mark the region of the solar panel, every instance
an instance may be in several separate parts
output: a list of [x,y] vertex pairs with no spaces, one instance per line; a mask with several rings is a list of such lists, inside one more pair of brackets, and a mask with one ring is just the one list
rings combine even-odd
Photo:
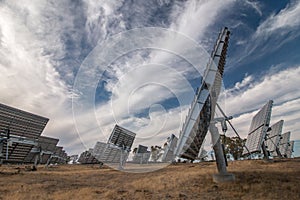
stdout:
[[166,146],[165,144],[164,146],[164,152],[162,156],[162,161],[165,162],[169,162],[174,160],[175,156],[175,151],[178,139],[173,133],[171,136],[167,138]]
[[248,149],[244,148],[243,153],[244,156],[250,153],[247,151],[249,150],[251,154],[252,153],[260,153],[262,144],[266,135],[267,130],[269,126],[271,116],[271,112],[273,103],[272,99],[266,103],[252,119],[251,125],[249,131],[245,145]]
[[228,44],[229,42],[229,35],[230,33],[226,27],[220,33],[214,48],[212,52],[210,61],[207,65],[200,89],[197,90],[195,97],[193,101],[182,129],[179,135],[178,145],[176,149],[176,155],[179,157],[186,158],[191,160],[195,160],[199,153],[200,149],[208,130],[210,123],[211,117],[213,117],[215,109],[214,106],[220,93],[222,81]]
[[287,158],[291,158],[292,156],[293,151],[294,153],[294,141],[290,141],[288,145],[287,151],[286,156],[287,154]]
[[[110,146],[108,145],[103,153],[101,158],[100,160],[101,162],[110,163],[119,163],[120,161],[121,156],[121,152],[120,149],[113,146]],[[128,155],[124,156],[126,157],[125,160],[127,160]]]
[[149,151],[148,152],[148,147],[147,146],[139,145],[137,149],[137,152],[135,153],[148,153]]
[[59,140],[60,139],[53,138],[42,136],[40,136],[38,140],[38,141],[41,146],[42,154],[40,159],[40,163],[42,164],[46,164],[47,161],[54,152],[54,151]]
[[92,151],[93,153],[93,149],[89,149],[88,151],[85,151],[81,153],[78,159],[78,162],[82,164],[96,164],[101,163],[93,156]]
[[100,141],[96,142],[96,143],[93,149],[93,154],[96,158],[100,160],[102,155],[106,148],[108,144],[107,143],[99,142]]
[[108,141],[108,144],[112,144],[117,147],[123,147],[128,150],[132,149],[131,148],[136,135],[136,134],[124,128],[117,125],[116,124],[112,132]]
[[133,157],[132,160],[134,163],[138,163],[142,164],[144,163],[148,163],[151,154],[149,150],[148,152],[148,148],[147,146],[139,145],[136,152],[135,152]]
[[134,140],[136,135],[136,134],[124,128],[117,125],[116,124],[109,138],[107,143],[99,142],[96,143],[94,149],[92,153],[95,158],[99,161],[105,163],[120,163],[121,157],[124,163],[127,159],[130,151]]
[[[28,155],[34,145],[35,145],[38,138],[41,134],[45,127],[49,119],[18,109],[5,105],[0,103],[0,138],[5,138],[7,137],[5,133],[9,130],[10,134],[8,149],[8,159],[4,162],[11,162],[20,163],[25,162],[25,159]],[[4,140],[2,151],[2,155],[6,155],[7,142]]]
[[54,150],[54,153],[52,154],[47,162],[47,165],[51,163],[53,164],[58,163],[63,163],[63,158],[61,156],[63,151],[63,147],[59,146],[56,146]]
[[277,156],[276,149],[279,146],[280,136],[282,132],[282,129],[284,121],[282,120],[279,121],[271,126],[270,129],[271,130],[267,132],[267,137],[265,144],[266,145],[268,150],[270,151],[273,156]]
[[291,132],[287,132],[281,135],[281,137],[279,147],[279,151],[281,152],[282,156],[287,157],[288,151],[288,147],[290,139],[290,136]]

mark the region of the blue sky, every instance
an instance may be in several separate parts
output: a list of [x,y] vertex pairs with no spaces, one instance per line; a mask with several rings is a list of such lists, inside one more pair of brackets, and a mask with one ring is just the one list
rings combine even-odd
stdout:
[[[292,131],[292,140],[299,140],[300,100],[299,80],[300,70],[300,2],[295,0],[289,1],[236,1],[232,0],[188,1],[157,0],[115,1],[73,1],[69,0],[57,1],[31,1],[0,1],[0,102],[51,118],[43,134],[61,139],[60,144],[70,153],[79,153],[86,148],[93,147],[97,140],[105,141],[116,122],[138,133],[137,142],[145,145],[162,144],[171,133],[178,135],[191,101],[193,93],[200,81],[201,76],[191,63],[172,53],[156,49],[145,48],[130,52],[114,60],[98,78],[93,101],[93,110],[83,106],[74,111],[74,101],[85,91],[77,91],[74,84],[89,56],[117,34],[133,29],[149,27],[165,28],[179,33],[199,44],[206,51],[210,53],[221,27],[227,26],[232,31],[224,77],[224,108],[228,114],[235,117],[232,121],[242,136],[246,137],[252,116],[270,99],[274,100],[271,124],[283,119],[285,121],[283,131]],[[160,46],[172,44],[174,49],[179,49],[186,45],[161,35],[155,35]],[[207,60],[203,59],[198,62],[202,64]],[[230,130],[227,135],[234,135]]]

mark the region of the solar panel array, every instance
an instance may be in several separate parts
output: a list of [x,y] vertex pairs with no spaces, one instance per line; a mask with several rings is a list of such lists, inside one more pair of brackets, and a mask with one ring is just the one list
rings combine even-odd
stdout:
[[279,151],[281,152],[282,156],[287,157],[288,151],[288,144],[289,146],[291,132],[287,132],[283,134],[282,133],[280,142],[279,147]]
[[272,153],[272,155],[277,156],[276,149],[279,145],[281,133],[282,133],[282,129],[284,121],[282,120],[281,120],[271,126],[271,130],[267,132],[267,138],[265,144],[266,145],[268,150]]
[[169,136],[167,140],[167,144],[168,145],[164,146],[165,151],[164,149],[164,154],[162,156],[162,161],[165,162],[169,162],[174,160],[175,156],[175,152],[178,139],[173,133],[170,137]]
[[[45,164],[52,154],[56,157],[52,162],[63,163],[67,160],[67,155],[65,151],[61,148],[57,148],[56,146],[59,140],[58,139],[42,136],[41,134],[49,120],[47,118],[40,116],[15,108],[5,105],[0,103],[0,131],[1,149],[0,156],[4,162],[9,163],[34,163],[35,158],[38,154],[40,158],[39,162],[42,164]],[[8,145],[8,151],[6,150]],[[56,154],[53,154],[56,150]]]
[[95,146],[94,147],[92,154],[97,160],[98,161],[105,163],[119,163],[120,161],[121,153],[120,148],[117,148],[117,147],[110,144],[101,142],[97,142]]
[[[8,162],[21,163],[25,162],[25,159],[31,150],[34,145],[32,143],[36,142],[38,138],[41,134],[45,127],[49,119],[27,112],[5,105],[0,103],[0,129],[2,138],[6,137],[5,133],[8,129],[10,132],[10,140],[13,141],[11,145],[9,145],[8,152],[8,159],[3,161]],[[6,154],[7,143],[5,140],[2,151],[2,155]]]
[[271,113],[273,102],[271,99],[269,102],[265,104],[253,118],[251,124],[245,146],[249,149],[244,148],[243,153],[245,155],[249,154],[248,150],[252,153],[260,153],[261,151],[261,147],[266,135],[267,130],[269,126],[271,115]]
[[179,157],[186,158],[191,160],[195,160],[199,153],[202,144],[207,134],[211,119],[214,115],[214,106],[216,102],[220,92],[226,57],[228,44],[229,44],[229,37],[230,33],[226,27],[220,33],[214,48],[212,52],[210,61],[207,65],[200,89],[196,93],[195,97],[193,101],[182,129],[179,135],[178,145],[176,149],[176,155]]

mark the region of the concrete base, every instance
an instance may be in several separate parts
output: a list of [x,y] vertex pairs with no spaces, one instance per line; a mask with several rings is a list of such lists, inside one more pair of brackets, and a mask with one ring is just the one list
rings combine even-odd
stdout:
[[230,182],[235,180],[235,178],[234,174],[227,173],[225,174],[214,174],[213,177],[213,181],[217,183],[226,182]]

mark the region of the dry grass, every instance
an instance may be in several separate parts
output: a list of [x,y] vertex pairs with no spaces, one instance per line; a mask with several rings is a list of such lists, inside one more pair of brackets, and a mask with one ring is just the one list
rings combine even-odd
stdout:
[[300,159],[269,162],[268,163],[261,160],[245,161],[238,161],[229,163],[229,171],[235,174],[237,181],[230,183],[213,183],[212,178],[212,174],[216,173],[216,168],[215,163],[185,164],[181,164],[171,165],[160,170],[148,173],[132,173],[120,172],[106,167],[101,169],[96,165],[72,165],[58,166],[47,169],[40,167],[38,171],[32,172],[26,171],[24,166],[6,166],[4,165],[0,167],[0,199],[81,199],[79,200],[89,199],[198,199],[300,199]]

